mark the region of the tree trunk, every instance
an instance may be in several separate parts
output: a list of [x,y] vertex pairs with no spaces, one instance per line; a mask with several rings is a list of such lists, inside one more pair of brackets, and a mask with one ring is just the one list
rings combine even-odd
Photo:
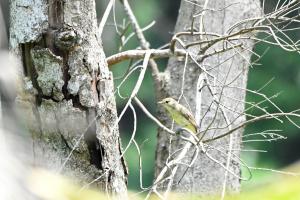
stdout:
[[10,39],[10,50],[19,58],[19,74],[24,82],[24,87],[19,93],[17,102],[24,115],[27,124],[32,137],[32,144],[33,164],[63,173],[74,178],[83,184],[89,183],[100,176],[99,180],[94,180],[94,185],[103,190],[119,194],[126,192],[127,172],[123,158],[120,158],[121,151],[117,121],[117,116],[114,96],[112,75],[107,66],[101,40],[97,35],[97,26],[94,0],[68,0],[64,1],[58,0],[30,0],[26,1],[20,0],[11,0]]
[[[187,68],[184,69],[184,59],[171,58],[168,63],[166,71],[162,74],[164,78],[164,83],[160,91],[164,97],[171,96],[178,99],[183,92],[184,98],[181,96],[180,103],[188,107],[187,102],[192,112],[197,110],[200,111],[196,115],[196,119],[200,126],[201,131],[205,130],[210,127],[226,127],[228,123],[233,122],[232,126],[241,123],[246,117],[240,117],[237,121],[233,121],[239,114],[244,112],[245,91],[233,87],[246,88],[248,67],[251,55],[251,50],[254,44],[253,41],[245,40],[239,40],[243,45],[244,50],[240,49],[242,48],[208,57],[201,63],[202,69],[198,66],[189,58]],[[225,171],[221,164],[226,167],[228,162],[230,171],[239,176],[241,174],[239,163],[233,160],[232,149],[240,149],[240,143],[243,130],[241,129],[226,137],[209,143],[212,147],[208,153],[215,159],[219,161],[219,164],[213,161],[209,158],[204,153],[200,153],[196,161],[179,182],[187,167],[183,165],[180,165],[174,177],[173,185],[172,189],[176,191],[197,193],[204,194],[215,194],[221,192],[225,188],[229,191],[239,191],[240,185],[240,179]],[[195,31],[212,32],[224,35],[230,26],[244,19],[260,16],[260,2],[257,0],[213,0],[209,1],[201,0],[197,0],[192,3],[188,1],[182,1],[177,22],[175,29],[175,33],[182,31],[191,30],[193,16],[198,14],[205,10],[205,15],[203,12],[203,27],[200,27],[201,15],[195,18],[194,23]],[[160,129],[158,132],[158,143],[156,153],[156,169],[155,173],[157,177],[165,165],[167,158],[186,143],[181,139],[169,136],[166,132]],[[201,95],[196,96],[197,92],[197,84],[199,76],[205,74],[203,68],[209,69],[209,73],[207,82],[212,86],[215,99],[214,99],[208,87],[203,87]],[[207,132],[204,139],[219,135],[231,128],[229,125],[228,128],[215,131],[211,130]],[[161,120],[170,128],[171,122],[160,107],[159,109],[159,115]],[[204,39],[199,36],[189,36],[181,40],[185,43]],[[207,50],[208,53],[225,47],[220,43]],[[182,162],[189,163],[193,154],[194,150],[191,150]],[[188,49],[192,54],[197,55],[201,50],[198,46],[193,48]],[[239,157],[239,152],[234,151],[235,155]],[[211,36],[203,36],[205,40]],[[201,104],[199,109],[195,105]],[[204,3],[208,3],[206,9]],[[227,119],[227,123],[224,116],[224,112]],[[221,101],[216,104],[216,100]],[[167,184],[162,185],[165,188]],[[243,27],[238,27],[236,30]]]

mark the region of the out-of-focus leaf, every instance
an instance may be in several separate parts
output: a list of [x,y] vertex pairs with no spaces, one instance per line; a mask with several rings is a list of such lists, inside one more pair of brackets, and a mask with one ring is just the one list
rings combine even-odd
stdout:
[[45,170],[39,169],[34,169],[29,177],[28,182],[29,187],[30,191],[36,195],[43,200],[98,200],[107,199],[106,195],[96,191],[88,189],[80,190],[80,187],[76,185],[71,181],[60,175],[55,174]]

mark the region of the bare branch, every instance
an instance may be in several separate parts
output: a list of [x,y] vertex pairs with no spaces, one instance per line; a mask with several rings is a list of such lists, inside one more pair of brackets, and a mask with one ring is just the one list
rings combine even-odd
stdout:
[[[245,126],[258,121],[263,120],[269,119],[272,118],[268,115],[262,115],[246,121],[246,122],[240,124],[236,127],[223,134],[220,135],[213,138],[204,140],[203,143],[207,143],[218,139],[222,138],[231,134],[235,131],[241,128],[245,127]],[[292,116],[300,118],[300,114],[290,113],[272,113],[271,115],[275,117],[278,116],[286,117],[290,117]]]
[[[143,58],[148,50],[129,50],[111,56],[106,59],[107,62],[109,66],[116,64],[125,60],[132,59],[139,59]],[[173,56],[178,57],[187,55],[185,54],[187,53],[183,50],[177,50],[174,52],[172,52],[168,49],[161,50],[151,49],[152,51],[151,57],[152,59],[161,58],[167,58]]]
[[148,117],[152,120],[161,128],[168,133],[172,135],[175,135],[175,132],[171,130],[162,124],[157,118],[152,115],[142,103],[137,97],[134,97],[134,99],[137,104]]

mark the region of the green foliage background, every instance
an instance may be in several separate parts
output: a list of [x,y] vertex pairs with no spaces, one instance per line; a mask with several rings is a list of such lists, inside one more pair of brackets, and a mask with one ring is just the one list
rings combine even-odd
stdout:
[[[266,95],[270,96],[280,92],[280,94],[274,101],[285,111],[289,111],[300,108],[300,55],[297,53],[292,53],[286,52],[277,47],[267,45],[260,43],[255,46],[255,52],[261,55],[267,50],[267,52],[260,61],[260,65],[250,69],[248,84],[248,88],[252,90],[256,90],[260,88],[271,79],[274,80],[262,90]],[[250,149],[263,149],[269,151],[268,153],[246,153],[242,155],[249,165],[254,166],[273,168],[280,168],[290,164],[296,161],[300,158],[300,131],[289,123],[281,124],[274,121],[263,121],[247,127],[244,134],[253,133],[269,129],[282,129],[282,134],[289,139],[278,142],[266,143],[267,142],[245,144],[245,148]],[[151,47],[156,48],[170,41],[173,29],[175,24],[179,6],[179,0],[131,0],[130,2],[141,26],[144,27],[154,20],[157,22],[152,28],[145,32],[145,36],[149,40]],[[138,120],[136,139],[141,148],[143,163],[143,186],[149,186],[152,182],[155,157],[156,135],[156,125],[152,122],[136,107]],[[129,188],[133,190],[139,190],[139,172],[138,155],[135,148],[131,148],[126,152],[126,157],[129,167]],[[149,71],[138,95],[150,111],[155,114],[156,109],[154,91],[153,85]],[[103,39],[104,45],[107,56],[117,53],[120,42],[120,38],[115,34],[115,28],[109,24],[104,32]],[[120,125],[123,145],[125,147],[130,139],[133,126],[133,116],[130,110],[127,112]],[[137,77],[133,76],[119,89],[124,97],[128,96],[134,85]],[[253,184],[257,184],[267,176],[266,172],[254,172],[254,180],[244,183],[244,187],[247,188]],[[112,67],[115,78],[125,73],[128,63],[124,62]],[[116,10],[118,23],[123,23],[124,13],[118,4]],[[139,44],[134,37],[123,49],[134,49]],[[247,101],[259,101],[258,97],[254,95],[247,95]],[[125,101],[118,97],[117,100],[119,111],[123,106]],[[266,1],[267,9],[271,9],[274,4],[275,1]],[[166,60],[160,60],[159,63],[161,70],[166,66]],[[290,36],[299,39],[299,31],[296,31]],[[257,110],[250,110],[251,114],[257,114]],[[113,18],[110,18],[108,23],[113,24]],[[115,81],[116,86],[120,83],[120,79]],[[98,7],[99,13],[102,13],[101,7]]]

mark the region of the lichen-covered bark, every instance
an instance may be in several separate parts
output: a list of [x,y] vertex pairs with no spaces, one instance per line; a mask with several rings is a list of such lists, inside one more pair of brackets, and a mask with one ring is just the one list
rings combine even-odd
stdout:
[[[126,178],[127,172],[123,158],[120,158],[121,152],[117,122],[117,116],[113,88],[112,74],[108,69],[100,38],[97,37],[97,30],[95,6],[94,0],[68,0],[64,1],[58,0],[11,0],[10,45],[11,50],[19,59],[19,74],[25,85],[17,97],[17,103],[23,111],[28,128],[32,134],[33,152],[33,164],[61,172],[74,178],[82,183],[88,183],[102,175],[102,177],[93,184],[104,190],[120,194],[126,192]],[[72,155],[66,163],[65,161],[72,150]]]
[[[222,87],[214,87],[218,96],[222,93],[221,104],[237,112],[226,111],[229,121],[232,121],[239,113],[243,113],[244,109],[245,91],[233,88],[236,87],[246,88],[248,65],[251,56],[251,52],[246,50],[236,49],[240,52],[234,56],[235,51],[231,51],[213,56],[204,60],[203,64],[216,79],[210,79],[209,81],[219,86],[229,84],[233,87],[225,87],[221,93]],[[260,15],[260,2],[257,0],[209,0],[206,13],[203,19],[204,23],[204,27],[203,31],[210,32],[214,32],[223,35],[230,26],[244,19],[254,17]],[[177,191],[189,192],[205,194],[212,193],[217,193],[221,191],[225,177],[225,170],[218,164],[201,153],[193,166],[185,175],[178,185],[174,185],[173,189]],[[183,75],[184,69],[184,61],[172,57],[169,61],[166,71],[162,75],[165,80],[161,90],[162,96],[168,96],[179,97],[181,93],[181,89],[183,77],[185,81],[183,90],[185,99],[180,102],[186,106],[186,99],[192,111],[195,111],[195,102],[201,100],[196,98],[196,87],[199,75],[203,73],[200,68],[189,60],[185,75]],[[206,86],[202,91],[201,108],[202,106],[202,114],[207,113],[202,122],[200,129],[205,130],[211,123],[211,127],[225,127],[226,123],[223,116],[215,102],[211,108],[210,103],[213,101],[212,96]],[[156,154],[156,177],[164,166],[168,156],[180,148],[183,142],[174,137],[170,148],[169,135],[162,130],[158,131],[158,142]],[[176,26],[175,33],[177,32],[190,30],[192,22],[192,16],[202,12],[202,7],[198,5],[204,5],[205,0],[196,0],[193,4],[187,1],[182,1]],[[225,153],[223,154],[215,150],[210,150],[209,154],[221,163],[226,166],[227,159],[225,155],[228,149],[230,136],[208,144],[219,149]],[[240,180],[229,174],[226,188],[230,191],[239,191],[240,185]],[[233,149],[239,149],[242,129],[233,133],[231,137]],[[181,164],[174,178],[174,184],[177,184],[187,167]],[[238,163],[231,160],[230,165],[230,170],[239,176],[240,172],[240,167]],[[171,127],[171,123],[162,110],[159,110],[160,119]],[[206,138],[218,135],[229,129],[219,131],[208,131]],[[252,49],[253,45],[252,41],[242,41],[238,41],[243,43],[244,48]],[[190,42],[195,39],[199,40],[201,37],[187,37],[182,40],[186,43]],[[189,163],[193,154],[192,150],[183,162]],[[199,47],[195,47],[188,50],[197,55],[199,51]],[[199,31],[199,16],[195,21],[194,27]],[[207,52],[213,52],[215,49],[222,48],[222,45],[216,45]],[[233,126],[244,120],[242,116],[241,118],[233,123]],[[239,157],[239,152],[235,151],[234,153]]]

